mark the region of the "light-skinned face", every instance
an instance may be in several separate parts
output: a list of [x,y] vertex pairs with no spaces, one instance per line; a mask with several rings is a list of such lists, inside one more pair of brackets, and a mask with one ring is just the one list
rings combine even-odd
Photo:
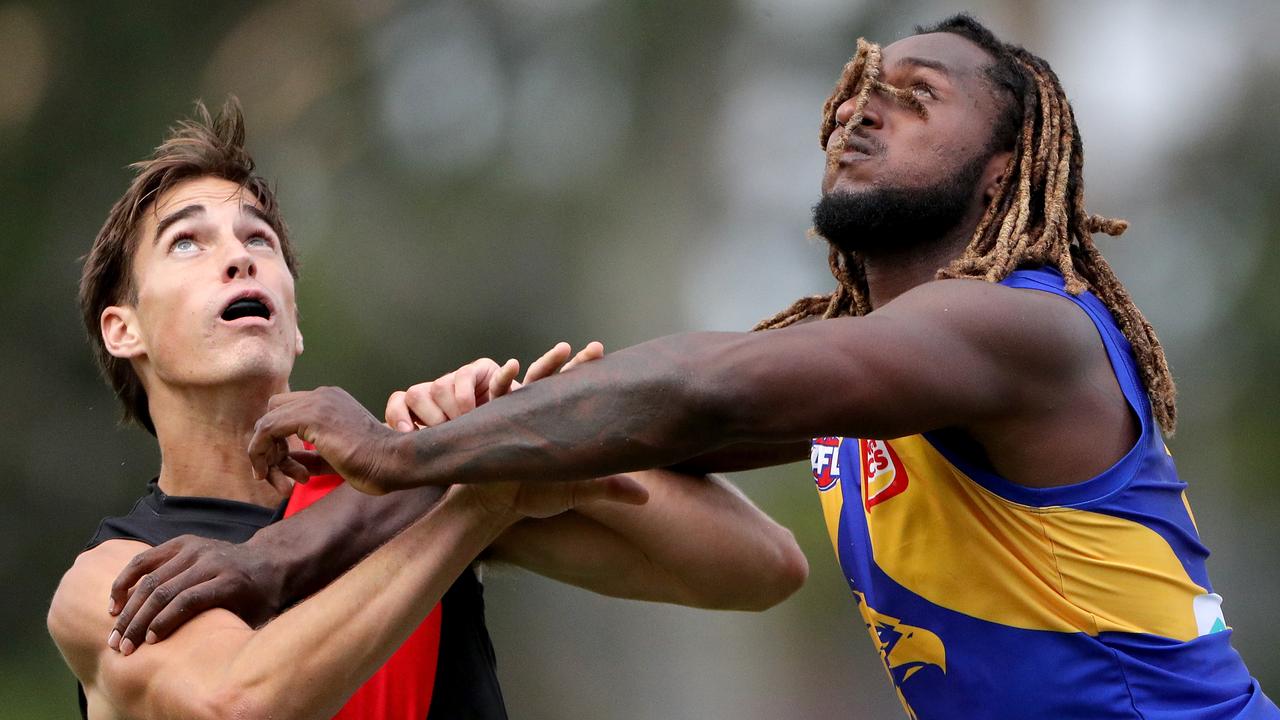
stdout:
[[236,184],[220,178],[204,177],[181,182],[158,197],[141,224],[133,256],[134,303],[106,308],[100,317],[101,329],[108,350],[115,356],[131,359],[149,394],[160,383],[174,389],[240,384],[284,386],[303,345],[297,322],[294,281],[280,248],[280,240],[252,195]]

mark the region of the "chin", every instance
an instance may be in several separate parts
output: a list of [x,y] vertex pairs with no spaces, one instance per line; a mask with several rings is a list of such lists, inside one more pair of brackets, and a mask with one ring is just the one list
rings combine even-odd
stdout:
[[260,343],[241,343],[236,347],[220,353],[206,365],[205,379],[207,384],[213,385],[228,384],[259,384],[282,385],[286,383],[292,370],[293,362],[292,350],[276,346],[270,346]]

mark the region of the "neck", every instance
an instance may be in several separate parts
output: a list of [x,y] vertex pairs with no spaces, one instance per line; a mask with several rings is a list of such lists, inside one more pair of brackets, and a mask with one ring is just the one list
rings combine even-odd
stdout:
[[913,288],[935,279],[938,270],[946,267],[963,253],[970,241],[977,224],[977,217],[967,218],[941,237],[933,240],[908,243],[906,247],[896,248],[889,247],[872,252],[863,252],[863,257],[871,306],[873,310],[880,307]]
[[226,386],[202,387],[148,387],[149,406],[161,453],[160,488],[169,495],[213,497],[275,507],[281,500],[279,494],[268,484],[254,479],[247,451],[255,423],[267,411],[267,401],[272,394],[287,391],[287,382],[242,381]]

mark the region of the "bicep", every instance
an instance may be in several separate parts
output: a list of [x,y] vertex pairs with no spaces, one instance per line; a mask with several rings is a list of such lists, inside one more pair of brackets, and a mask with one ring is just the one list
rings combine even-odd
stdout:
[[[943,281],[966,283],[958,294],[952,285],[904,296],[865,317],[831,319],[747,336],[731,357],[732,368],[720,376],[736,388],[743,411],[738,417],[738,434],[748,439],[798,439],[823,435],[892,438],[943,427],[984,422],[1013,407],[1031,369],[1038,363],[1037,350],[1026,342],[1025,322],[1009,322],[1009,299],[991,292],[1010,292],[1003,288],[970,286],[969,281]],[[732,418],[734,408],[724,408]]]

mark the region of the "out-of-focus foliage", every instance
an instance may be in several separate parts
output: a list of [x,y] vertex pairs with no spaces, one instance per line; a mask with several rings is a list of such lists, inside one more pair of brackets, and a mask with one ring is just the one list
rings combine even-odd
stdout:
[[[277,181],[304,263],[300,294],[308,348],[295,373],[295,387],[338,383],[378,409],[391,389],[440,374],[477,355],[529,357],[558,340],[600,339],[615,348],[681,329],[742,329],[795,296],[829,289],[824,250],[803,238],[822,163],[815,136],[820,106],[858,34],[889,42],[962,7],[948,3],[817,0],[610,1],[606,0],[345,0],[200,3],[0,2],[0,204],[3,413],[0,593],[0,694],[5,718],[73,717],[73,683],[44,632],[44,612],[56,582],[102,515],[124,511],[159,467],[149,435],[113,426],[118,408],[90,362],[74,301],[79,258],[129,177],[122,166],[145,155],[195,98],[242,97],[259,166]],[[1073,97],[1088,151],[1088,189],[1093,211],[1131,219],[1131,232],[1103,246],[1165,340],[1181,389],[1181,430],[1172,442],[1213,557],[1210,566],[1241,652],[1272,696],[1280,692],[1278,464],[1280,321],[1280,168],[1275,120],[1280,93],[1276,6],[1263,0],[1222,5],[988,0],[969,5],[998,31],[1049,58]],[[765,615],[717,614],[599,598],[512,570],[487,575],[491,627],[513,718],[883,717],[900,713],[838,573],[803,466],[739,477],[756,501],[796,531],[814,568],[807,588]]]

